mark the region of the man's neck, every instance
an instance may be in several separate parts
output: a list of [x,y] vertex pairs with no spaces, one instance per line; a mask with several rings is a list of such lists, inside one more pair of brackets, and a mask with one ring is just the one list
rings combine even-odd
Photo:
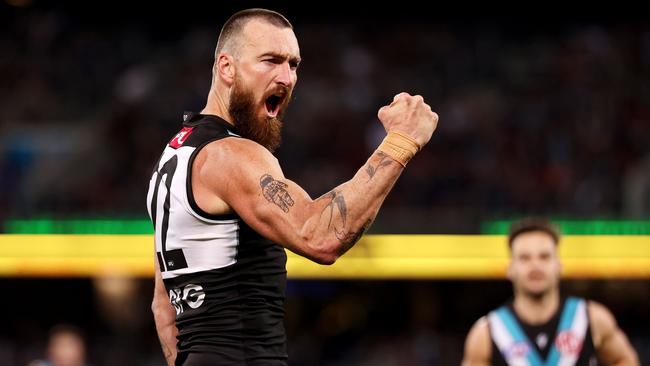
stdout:
[[531,325],[538,325],[548,322],[558,310],[560,301],[559,291],[553,290],[538,298],[522,294],[516,294],[513,306],[520,319]]
[[221,96],[215,89],[211,89],[208,95],[207,103],[203,110],[201,110],[201,114],[214,115],[220,117],[231,124],[234,124],[228,112],[228,109],[224,100]]

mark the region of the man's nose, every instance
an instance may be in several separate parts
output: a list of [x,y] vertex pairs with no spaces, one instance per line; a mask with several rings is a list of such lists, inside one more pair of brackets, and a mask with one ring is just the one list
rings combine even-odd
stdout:
[[294,81],[293,78],[293,72],[291,69],[291,67],[288,62],[283,62],[283,63],[279,65],[279,69],[278,73],[276,77],[276,82],[282,85],[287,87],[291,87],[292,86]]

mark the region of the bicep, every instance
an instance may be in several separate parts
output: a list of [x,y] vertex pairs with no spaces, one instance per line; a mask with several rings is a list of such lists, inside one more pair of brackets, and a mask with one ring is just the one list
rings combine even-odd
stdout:
[[[301,254],[308,255],[302,237],[305,225],[312,213],[313,201],[301,187],[285,177],[276,159],[266,150],[248,141],[233,139],[222,145],[205,160],[205,164],[201,169],[201,181],[208,185],[211,192],[222,200],[255,231],[267,238]],[[222,156],[238,156],[239,160],[223,159]]]
[[601,346],[598,352],[599,356],[607,363],[613,365],[638,365],[638,360],[636,354],[625,333],[619,328],[616,328],[608,337],[604,338]]
[[594,302],[590,302],[590,316],[592,324],[594,328],[595,347],[600,358],[608,364],[616,365],[620,364],[631,365],[639,365],[636,353],[625,334],[618,325],[613,315],[607,308],[600,304]]
[[167,295],[166,291],[159,267],[158,262],[156,257],[155,261],[154,278],[155,285],[154,283],[154,302],[163,300],[167,300]]
[[157,258],[154,258],[154,291],[152,305],[152,309],[155,315],[158,315],[163,312],[165,313],[174,312],[168,296],[161,274]]
[[313,201],[303,189],[293,182],[285,178],[281,171],[270,166],[264,167],[258,166],[251,169],[238,180],[242,183],[236,186],[227,196],[226,201],[246,223],[262,235],[285,246],[289,244],[301,241],[301,233],[306,220],[310,215],[310,206]]
[[486,366],[490,365],[491,349],[491,341],[487,319],[484,317],[477,321],[468,334],[465,342],[462,366]]

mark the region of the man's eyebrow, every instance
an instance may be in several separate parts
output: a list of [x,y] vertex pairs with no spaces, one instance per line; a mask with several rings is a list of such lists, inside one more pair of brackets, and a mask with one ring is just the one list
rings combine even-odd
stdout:
[[296,56],[291,56],[286,54],[282,54],[274,52],[267,52],[261,55],[260,54],[260,58],[266,57],[270,57],[282,59],[287,59],[291,62],[299,63],[301,62],[301,58]]

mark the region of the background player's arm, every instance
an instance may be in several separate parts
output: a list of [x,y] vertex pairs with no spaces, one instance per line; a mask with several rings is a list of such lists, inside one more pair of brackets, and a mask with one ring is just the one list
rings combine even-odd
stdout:
[[[356,243],[375,218],[380,206],[404,168],[397,161],[380,151],[374,152],[363,167],[347,182],[340,185],[316,200],[312,200],[302,188],[285,177],[276,159],[263,147],[249,140],[228,138],[215,142],[202,149],[195,161],[193,177],[199,180],[198,184],[206,188],[210,196],[223,201],[257,232],[295,252],[319,263],[331,264]],[[395,97],[392,105],[380,108],[379,116],[387,131],[398,131],[413,138],[420,147],[427,143],[437,124],[437,117],[418,95],[414,97],[404,93]],[[205,200],[196,200],[199,205],[206,204]]]
[[638,357],[624,332],[618,326],[613,314],[604,306],[596,302],[590,301],[588,309],[592,330],[594,345],[599,358],[607,365],[618,366],[636,366],[640,365]]
[[492,347],[487,318],[481,317],[474,325],[469,332],[465,342],[462,366],[488,366],[492,363],[490,363]]
[[157,332],[166,361],[169,366],[173,366],[176,358],[177,352],[176,345],[177,341],[176,336],[178,331],[175,325],[175,310],[171,304],[164,285],[160,272],[157,260],[155,260],[155,285],[152,306],[152,311],[154,315],[155,324]]

